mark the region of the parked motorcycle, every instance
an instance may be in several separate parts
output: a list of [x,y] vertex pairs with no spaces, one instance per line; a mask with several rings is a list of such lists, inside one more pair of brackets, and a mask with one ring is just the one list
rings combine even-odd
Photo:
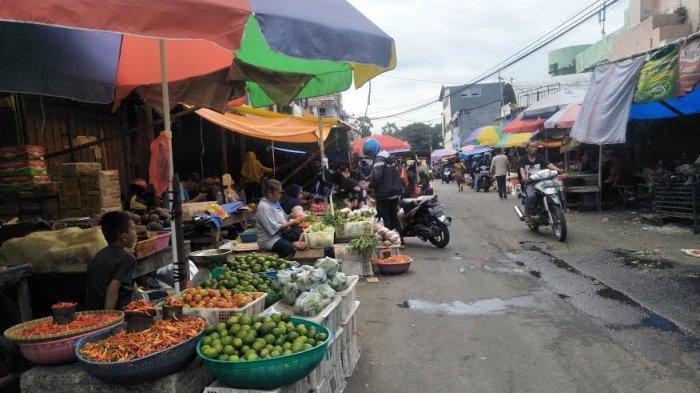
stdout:
[[438,202],[437,195],[432,195],[428,196],[422,196],[415,198],[403,199],[400,203],[399,219],[401,226],[400,234],[403,242],[403,238],[408,237],[417,237],[423,241],[430,241],[435,247],[440,248],[446,247],[450,239],[449,229],[452,219],[444,214],[444,207]]
[[445,168],[442,172],[442,183],[446,183],[448,184],[453,181],[454,181],[454,175],[453,171],[449,168]]
[[495,179],[491,175],[490,168],[487,166],[482,166],[479,172],[476,177],[476,184],[475,188],[477,192],[481,191],[488,192],[490,189]]
[[[559,241],[565,241],[567,236],[567,226],[564,211],[564,202],[561,184],[555,179],[559,171],[547,169],[543,169],[533,173],[529,176],[528,184],[533,184],[537,194],[537,202],[532,213],[532,222],[527,224],[530,229],[537,232],[540,226],[546,226],[551,224],[553,233],[557,237]],[[514,206],[515,212],[521,221],[525,221],[525,207],[521,208]],[[524,200],[524,194],[519,196]]]

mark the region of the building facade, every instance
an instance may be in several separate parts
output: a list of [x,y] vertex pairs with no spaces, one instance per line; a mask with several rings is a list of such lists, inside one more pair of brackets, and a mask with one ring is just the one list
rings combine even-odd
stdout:
[[439,98],[443,105],[442,116],[442,127],[444,147],[458,149],[461,145],[461,140],[474,130],[481,127],[494,124],[495,120],[501,116],[501,106],[517,101],[511,84],[503,82],[469,85],[443,86]]
[[606,61],[613,61],[656,48],[699,31],[700,27],[700,0],[630,0],[629,7],[625,13],[625,25],[608,36],[575,55],[575,71],[568,67],[563,72],[561,66],[555,67],[557,73],[552,73],[553,63],[559,63],[551,58],[561,57],[562,51],[567,52],[571,47],[563,48],[550,52],[550,59],[549,70],[551,75],[559,75],[579,73],[589,70],[597,64]]

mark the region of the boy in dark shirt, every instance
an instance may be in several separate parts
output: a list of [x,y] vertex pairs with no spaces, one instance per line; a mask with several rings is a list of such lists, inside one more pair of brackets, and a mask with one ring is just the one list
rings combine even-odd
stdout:
[[123,212],[110,212],[103,215],[100,222],[103,234],[109,245],[96,254],[87,269],[87,286],[86,305],[88,309],[110,309],[121,308],[132,300],[133,291],[130,286],[133,270],[137,262],[134,256],[124,250],[133,247],[137,239],[135,225],[128,215]]

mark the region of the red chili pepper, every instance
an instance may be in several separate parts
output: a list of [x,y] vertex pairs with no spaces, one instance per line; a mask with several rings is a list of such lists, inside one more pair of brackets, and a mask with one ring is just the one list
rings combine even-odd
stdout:
[[67,332],[104,324],[119,318],[119,315],[106,313],[104,314],[76,314],[76,319],[68,324],[62,325],[55,324],[51,319],[46,320],[35,323],[25,328],[18,333],[22,336],[28,336],[49,335]]
[[185,317],[177,321],[157,320],[153,326],[140,332],[126,333],[122,332],[103,340],[86,344],[81,350],[81,355],[90,360],[101,362],[112,362],[136,359],[171,347],[199,334],[206,327],[206,322],[200,318],[194,317]]

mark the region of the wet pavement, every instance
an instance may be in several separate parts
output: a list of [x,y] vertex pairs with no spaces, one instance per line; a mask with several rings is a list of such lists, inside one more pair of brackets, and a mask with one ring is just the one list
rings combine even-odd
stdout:
[[345,392],[653,392],[697,392],[700,385],[699,299],[698,267],[662,258],[640,258],[631,252],[654,242],[641,236],[617,238],[592,225],[589,216],[572,215],[569,228],[572,235],[567,244],[558,243],[550,233],[532,233],[512,215],[514,200],[499,201],[496,195],[470,192],[456,193],[455,186],[433,183],[453,220],[451,244],[443,251],[411,239],[406,249],[415,260],[408,275],[380,277],[379,284],[364,283],[357,292],[360,299],[359,320],[361,359]]

